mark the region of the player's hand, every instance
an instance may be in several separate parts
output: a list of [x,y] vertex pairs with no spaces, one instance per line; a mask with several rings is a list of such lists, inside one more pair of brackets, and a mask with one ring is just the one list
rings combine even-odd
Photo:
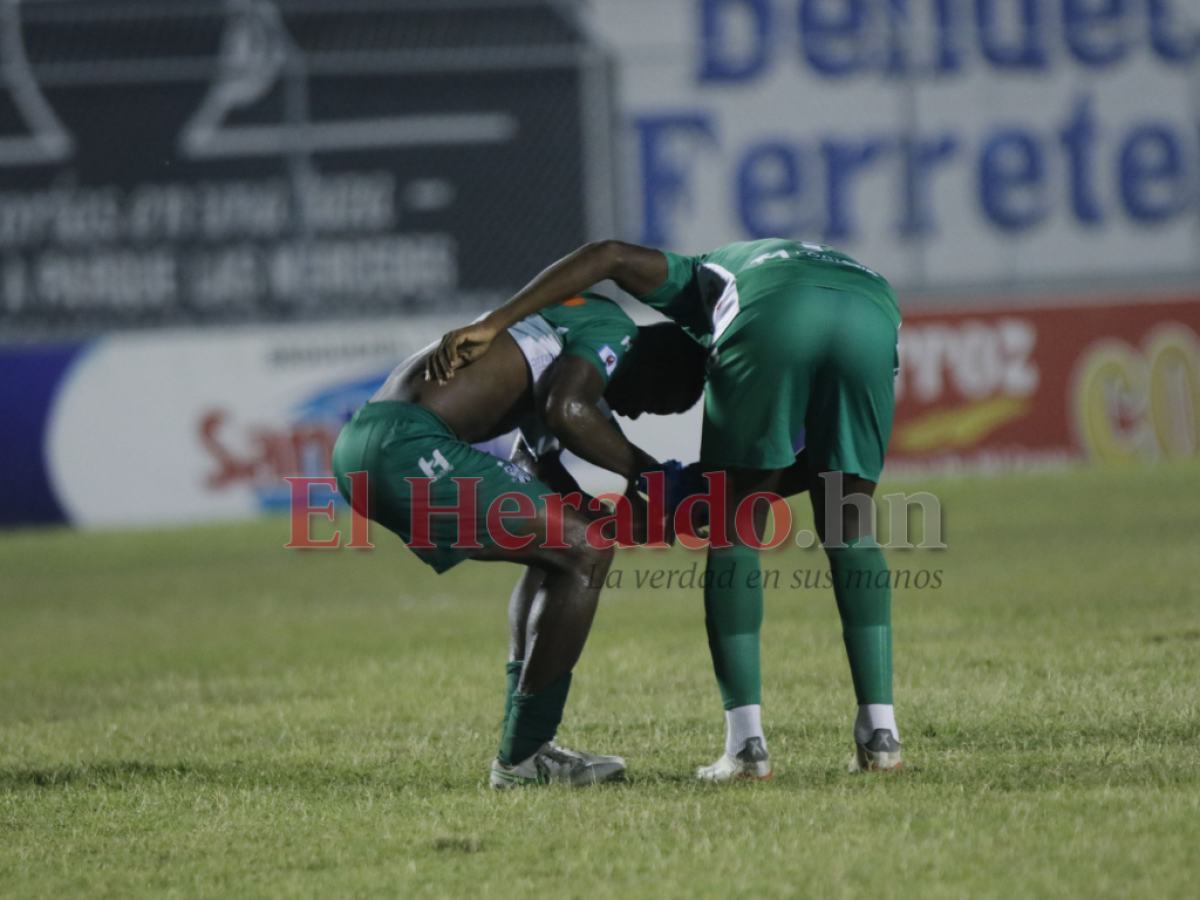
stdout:
[[635,491],[627,491],[625,497],[630,502],[632,526],[632,536],[635,545],[642,546],[646,544],[648,539],[649,511],[646,499]]
[[644,494],[649,492],[647,473],[660,472],[663,476],[664,494],[663,501],[669,514],[673,514],[675,509],[687,498],[707,491],[708,485],[703,476],[703,468],[699,462],[685,466],[677,460],[667,460],[658,464],[651,459],[650,464],[642,467],[642,473],[636,481],[636,490]]
[[447,333],[436,350],[427,358],[425,376],[426,380],[434,379],[439,383],[444,383],[453,376],[455,370],[481,357],[487,350],[498,333],[497,329],[482,321]]
[[[662,472],[664,489],[662,498],[666,543],[673,545],[676,540],[675,526],[677,509],[689,497],[706,493],[709,487],[704,476],[705,467],[698,462],[685,466],[677,460],[668,460],[662,463],[652,463],[638,478],[631,490],[644,495],[648,494],[649,488],[646,472]],[[709,507],[707,503],[693,506],[689,523],[691,532],[697,534],[708,527]]]

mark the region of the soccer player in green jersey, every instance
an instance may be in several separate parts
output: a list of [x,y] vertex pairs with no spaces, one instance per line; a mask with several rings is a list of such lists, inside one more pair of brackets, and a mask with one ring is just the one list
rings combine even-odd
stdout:
[[[733,546],[708,549],[705,595],[706,627],[727,721],[725,752],[715,764],[698,769],[700,779],[766,778],[772,774],[761,719],[759,641],[763,612],[762,579],[745,576],[759,567],[758,553],[737,534],[735,515],[742,501],[762,491],[786,496],[808,490],[829,563],[857,700],[855,769],[880,770],[900,767],[901,751],[893,708],[890,580],[881,550],[874,540],[870,500],[881,472],[893,420],[897,335],[901,319],[893,292],[883,277],[847,256],[820,245],[773,239],[728,245],[699,256],[684,256],[616,241],[591,243],[548,268],[510,301],[471,326],[448,333],[430,363],[437,378],[451,378],[459,366],[483,356],[499,332],[521,318],[607,279],[677,322],[708,350],[708,375],[700,463],[706,469],[726,472],[725,533]],[[753,521],[760,539],[765,529],[767,503],[755,503]]]
[[[465,559],[515,562],[527,567],[510,602],[510,654],[503,736],[489,779],[496,788],[552,782],[589,785],[619,776],[626,767],[621,757],[595,755],[567,749],[555,743],[574,669],[586,640],[613,552],[600,541],[588,541],[587,529],[602,508],[585,498],[580,510],[553,498],[578,489],[558,458],[562,448],[625,478],[630,496],[639,473],[654,460],[626,439],[614,422],[603,397],[624,413],[679,412],[691,407],[703,392],[703,377],[685,367],[661,368],[655,346],[678,348],[690,340],[673,326],[639,330],[615,302],[585,293],[520,319],[493,336],[493,351],[449,380],[430,377],[428,349],[401,364],[341,431],[332,456],[340,493],[360,512],[399,535],[421,559],[441,574]],[[523,434],[516,462],[506,462],[472,447],[516,429]],[[355,473],[367,472],[367,495],[355,494]]]

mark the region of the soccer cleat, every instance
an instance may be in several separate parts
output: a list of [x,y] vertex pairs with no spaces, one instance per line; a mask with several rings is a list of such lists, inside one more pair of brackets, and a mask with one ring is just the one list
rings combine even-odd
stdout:
[[624,774],[626,767],[622,757],[596,755],[559,747],[552,741],[542,746],[537,753],[517,764],[505,765],[497,758],[492,761],[490,776],[490,786],[500,789],[557,783],[578,786],[597,784],[612,780]]
[[595,754],[563,747],[552,740],[547,747],[563,755],[580,759],[588,766],[595,778],[595,783],[601,783],[619,778],[625,774],[626,766],[624,759],[620,756]]
[[697,776],[701,781],[724,782],[735,780],[767,780],[772,778],[773,774],[767,753],[762,738],[755,737],[747,740],[742,750],[734,756],[726,752],[714,764],[698,768]]
[[889,728],[875,730],[871,738],[866,744],[856,742],[856,754],[850,765],[851,771],[893,771],[902,769],[901,746]]
[[518,787],[544,784],[548,783],[548,777],[535,765],[536,754],[523,762],[511,765],[503,764],[498,757],[492,760],[489,782],[494,789],[509,789]]

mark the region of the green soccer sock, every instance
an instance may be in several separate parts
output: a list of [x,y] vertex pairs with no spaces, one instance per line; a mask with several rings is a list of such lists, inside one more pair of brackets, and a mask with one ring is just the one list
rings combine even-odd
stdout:
[[517,689],[523,669],[523,659],[507,662],[505,669],[506,673],[506,689],[504,713],[502,724],[502,738],[506,729],[512,708],[513,696]]
[[759,571],[759,555],[757,550],[739,545],[727,548],[708,550],[704,591],[707,633],[716,676],[725,709],[761,704],[760,638],[764,607],[761,574],[750,575]]
[[539,750],[542,745],[554,738],[562,718],[572,678],[571,672],[561,676],[548,686],[540,691],[530,694],[514,691],[512,696],[511,711],[508,717],[498,756],[501,763],[511,765],[525,760]]
[[[871,539],[861,538],[850,542],[845,549],[828,550],[828,555],[856,697],[859,704],[892,704],[892,642],[890,577],[882,551]],[[871,540],[871,546],[861,546],[863,540]]]

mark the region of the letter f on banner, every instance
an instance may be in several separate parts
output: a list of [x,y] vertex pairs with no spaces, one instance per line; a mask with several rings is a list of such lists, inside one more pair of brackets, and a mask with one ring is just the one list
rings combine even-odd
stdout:
[[716,145],[711,119],[703,113],[680,114],[642,117],[634,120],[634,127],[638,131],[642,182],[642,243],[653,246],[663,246],[671,243],[669,217],[676,209],[690,204],[690,164],[695,150],[691,145],[698,139],[705,144]]

